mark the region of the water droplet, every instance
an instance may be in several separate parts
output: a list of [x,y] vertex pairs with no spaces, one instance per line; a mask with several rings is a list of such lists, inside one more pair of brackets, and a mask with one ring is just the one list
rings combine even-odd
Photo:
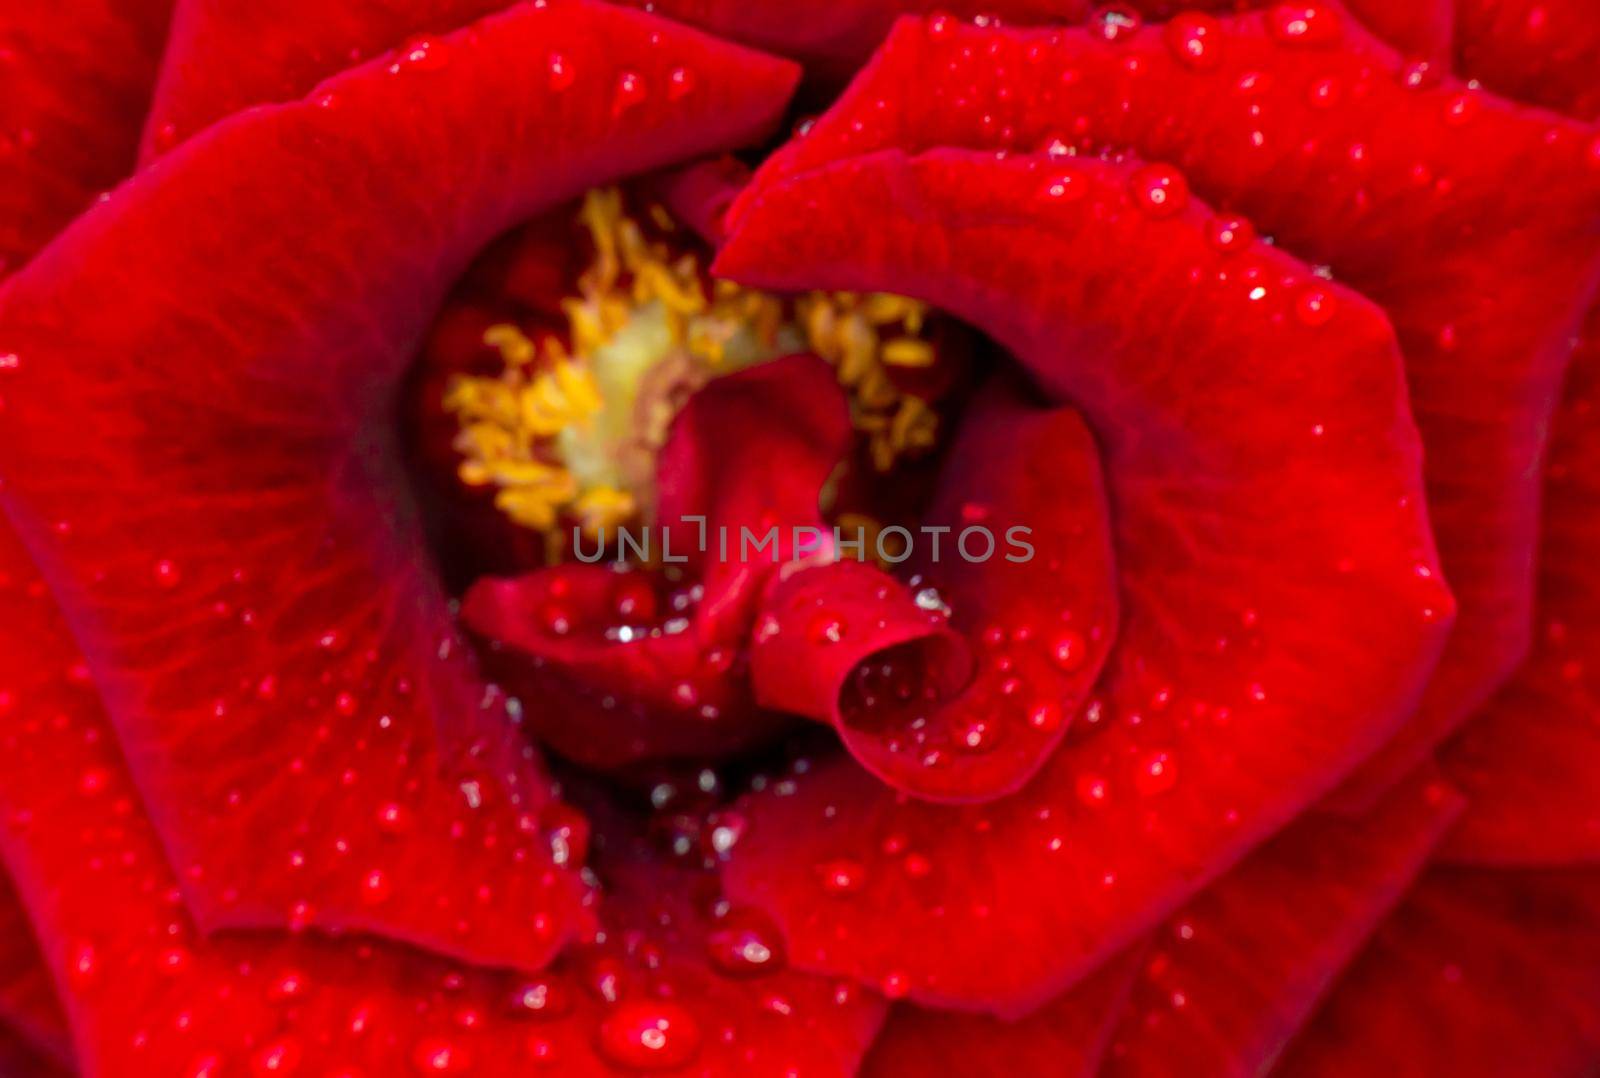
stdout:
[[1058,637],[1052,647],[1052,657],[1060,669],[1071,672],[1081,668],[1087,656],[1087,643],[1081,634],[1069,631]]
[[834,895],[847,895],[857,891],[863,886],[865,874],[864,867],[858,862],[846,859],[839,859],[819,865],[819,870],[824,890]]
[[762,913],[752,910],[730,913],[728,922],[710,933],[707,938],[707,955],[712,965],[729,976],[738,977],[759,976],[782,968],[785,961],[784,945],[775,927]]
[[1125,41],[1141,28],[1143,20],[1139,12],[1130,6],[1122,3],[1113,3],[1099,6],[1091,12],[1088,24],[1090,32],[1108,42]]
[[1085,773],[1078,776],[1075,782],[1075,793],[1081,803],[1090,807],[1101,807],[1106,803],[1109,795],[1109,788],[1104,777],[1091,773]]
[[1164,36],[1169,47],[1181,63],[1196,70],[1212,70],[1221,63],[1221,32],[1217,20],[1206,14],[1195,12],[1183,12],[1173,17],[1166,25]]
[[696,78],[692,71],[682,66],[671,71],[668,78],[668,96],[670,101],[678,101],[685,97],[693,91],[696,85]]
[[643,77],[635,72],[627,71],[619,75],[614,93],[612,107],[613,115],[619,115],[642,103],[647,96],[647,88]]
[[153,574],[158,585],[164,588],[171,588],[176,586],[181,580],[180,568],[172,561],[165,558],[154,563]]
[[1065,714],[1060,706],[1052,701],[1042,701],[1029,710],[1027,714],[1027,721],[1034,729],[1044,733],[1052,733],[1061,727],[1065,718]]
[[368,904],[380,904],[386,901],[391,895],[392,887],[388,878],[384,872],[374,868],[361,879],[360,894],[362,901]]
[[523,982],[514,988],[510,1001],[510,1012],[517,1017],[540,1020],[559,1018],[569,1013],[573,1009],[574,1001],[572,990],[566,982],[547,977]]
[[256,1051],[250,1061],[251,1072],[258,1075],[280,1075],[292,1073],[298,1066],[303,1054],[298,1042],[288,1037],[284,1037],[269,1042]]
[[424,1074],[459,1074],[467,1072],[471,1067],[470,1058],[461,1046],[440,1038],[427,1038],[417,1043],[412,1053],[412,1063],[417,1072]]
[[813,617],[807,628],[807,637],[813,643],[819,645],[835,644],[842,640],[846,631],[846,625],[843,619],[832,613],[822,612]]
[[1329,291],[1317,286],[1311,286],[1301,291],[1295,302],[1295,312],[1299,321],[1310,327],[1319,327],[1328,323],[1336,313],[1337,301]]
[[1135,786],[1141,794],[1154,795],[1170,790],[1175,783],[1177,777],[1175,763],[1168,753],[1159,751],[1148,754],[1141,762],[1135,772]]
[[1151,164],[1138,169],[1130,180],[1130,190],[1136,204],[1149,215],[1158,219],[1171,217],[1179,213],[1188,205],[1189,191],[1187,183],[1181,172],[1171,166],[1163,164]]
[[685,1008],[666,1001],[642,1001],[619,1005],[601,1024],[599,1039],[600,1053],[616,1065],[637,1070],[660,1070],[681,1067],[693,1060],[699,1051],[701,1036],[696,1020]]
[[1342,39],[1342,26],[1337,12],[1314,3],[1284,3],[1273,6],[1267,19],[1269,33],[1280,42],[1293,45],[1324,46],[1336,44]]
[[548,84],[551,89],[558,92],[565,90],[572,86],[576,78],[576,72],[570,61],[561,53],[551,52],[547,59],[547,70]]
[[1257,234],[1255,228],[1247,219],[1240,217],[1225,216],[1216,218],[1211,222],[1208,237],[1213,248],[1225,254],[1231,254],[1246,248],[1254,242]]
[[973,753],[983,753],[992,751],[1002,740],[1001,728],[994,720],[976,716],[971,716],[957,724],[954,733],[956,747],[963,751]]

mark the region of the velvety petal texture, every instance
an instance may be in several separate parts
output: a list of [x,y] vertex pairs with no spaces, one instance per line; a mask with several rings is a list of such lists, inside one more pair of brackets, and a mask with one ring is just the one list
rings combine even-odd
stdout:
[[99,195],[123,179],[133,164],[140,126],[156,74],[172,0],[68,0],[44,4],[28,0],[7,0],[0,4],[0,277],[22,265],[32,254]]
[[[1600,646],[1600,589],[1589,552],[1595,548],[1594,505],[1600,477],[1600,446],[1595,437],[1594,394],[1600,371],[1600,310],[1591,310],[1571,363],[1546,460],[1536,625],[1532,654],[1513,680],[1468,723],[1440,757],[1453,780],[1470,795],[1470,807],[1451,837],[1446,855],[1463,861],[1506,864],[1554,864],[1593,860],[1600,852],[1600,778],[1596,777],[1597,706],[1593,675]],[[1461,0],[1457,53],[1459,67],[1503,93],[1590,120],[1600,114],[1600,23],[1584,3],[1525,3],[1520,0]]]
[[1310,813],[1257,851],[1169,920],[1160,932],[1118,1024],[1103,1075],[1264,1074],[1336,978],[1412,885],[1441,835],[1459,814],[1464,800],[1429,772],[1401,785],[1363,818]]
[[894,1008],[861,1072],[870,1078],[894,1078],[899,1075],[936,1073],[957,1078],[1008,1078],[1019,1075],[1089,1076],[1099,1073],[1114,1025],[1139,970],[1144,948],[1136,947],[1129,954],[1113,960],[1064,995],[1023,1018],[1010,1022],[986,1016],[925,1010],[905,1003]]
[[[1017,796],[968,811],[907,804],[862,785],[846,763],[815,764],[781,797],[768,792],[750,801],[751,829],[726,871],[731,893],[777,911],[799,962],[893,986],[919,1000],[1017,1014],[1043,1002],[1149,926],[1331,785],[1410,713],[1452,619],[1423,510],[1418,454],[1393,333],[1378,310],[1200,203],[1178,169],[1121,156],[1095,160],[1049,149],[996,156],[993,140],[1024,114],[984,111],[997,73],[1050,72],[1065,94],[1078,84],[1043,61],[1056,37],[970,31],[939,20],[905,25],[837,109],[767,165],[735,212],[719,271],[767,287],[885,288],[927,300],[975,324],[1013,352],[1049,395],[1077,405],[1102,446],[1122,601],[1122,630],[1082,729]],[[931,89],[907,109],[887,108],[880,86],[912,76]],[[1294,55],[1298,44],[1268,39],[1259,29],[1239,39],[1259,45],[1263,63]],[[1160,98],[1169,111],[1204,99],[1205,75]],[[1049,114],[1051,95],[1017,92],[1035,114]],[[916,875],[885,850],[921,852]]]
[[[39,952],[31,923],[8,879],[0,877],[0,1028],[9,1029],[34,1052],[64,1066],[71,1063],[71,1052],[66,1024],[52,984]],[[0,1073],[11,1073],[0,1067]],[[6,587],[15,586],[8,581]]]
[[1353,1074],[1381,1059],[1384,1073],[1404,1078],[1449,1074],[1472,1078],[1510,1074],[1575,1075],[1591,1073],[1600,1048],[1600,880],[1591,869],[1532,872],[1439,869],[1431,872],[1378,932],[1373,944],[1342,978],[1334,994],[1283,1059],[1281,1073],[1312,1076]]
[[[304,923],[381,931],[452,953],[528,966],[545,962],[577,924],[578,882],[552,862],[539,817],[549,791],[498,697],[476,678],[430,570],[399,471],[391,400],[424,323],[468,258],[498,230],[601,181],[760,136],[781,108],[796,74],[786,65],[631,12],[584,2],[522,8],[360,67],[322,86],[313,100],[243,114],[147,169],[38,258],[0,300],[0,400],[28,403],[0,410],[3,501],[66,607],[195,914],[204,926]],[[404,843],[389,839],[391,805],[412,821]],[[343,196],[356,182],[372,187],[360,201]],[[198,206],[212,226],[190,228]],[[675,72],[688,93],[667,93]]]
[[[556,969],[534,976],[460,966],[387,941],[278,932],[201,934],[186,915],[179,887],[61,620],[12,536],[0,533],[1,605],[7,627],[28,634],[31,652],[0,651],[0,688],[27,716],[6,726],[0,748],[0,854],[16,879],[71,1021],[76,1062],[95,1075],[341,1074],[524,1074],[546,1065],[576,1076],[674,1067],[678,1073],[849,1073],[864,1053],[885,1009],[872,995],[785,970],[779,937],[757,914],[717,901],[714,879],[669,864],[609,817],[595,840],[595,866],[608,893],[602,934],[565,953]],[[584,859],[584,831],[565,829],[566,856]],[[404,843],[416,827],[406,817],[395,822],[391,842]]]

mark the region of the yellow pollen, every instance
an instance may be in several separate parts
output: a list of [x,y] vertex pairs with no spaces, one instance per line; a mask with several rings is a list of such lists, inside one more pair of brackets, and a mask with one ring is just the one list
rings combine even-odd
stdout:
[[[575,522],[590,534],[606,534],[649,515],[654,499],[654,461],[678,409],[692,392],[714,378],[781,355],[809,349],[831,364],[850,395],[854,425],[870,442],[872,461],[881,471],[934,445],[939,418],[925,400],[897,388],[890,371],[927,368],[938,356],[924,334],[929,309],[920,302],[896,295],[815,292],[791,301],[704,275],[694,254],[677,254],[626,212],[620,190],[589,191],[577,216],[593,244],[593,259],[577,281],[576,294],[562,301],[565,335],[548,332],[537,343],[521,326],[497,324],[482,339],[499,353],[504,367],[497,376],[456,375],[448,384],[442,406],[458,420],[459,477],[466,485],[495,489],[495,505],[519,524],[556,536],[565,521]],[[670,235],[678,227],[663,207],[651,204],[646,218],[655,235]]]

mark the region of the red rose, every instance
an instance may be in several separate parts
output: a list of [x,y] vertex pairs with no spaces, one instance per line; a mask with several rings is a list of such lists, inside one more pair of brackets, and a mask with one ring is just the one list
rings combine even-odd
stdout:
[[1269,4],[928,3],[536,0],[178,0],[0,0],[0,191],[0,731],[0,1071],[178,1075],[468,1073],[912,1074],[1589,1073],[1600,1061],[1600,774],[1594,663],[1600,662],[1600,440],[1592,413],[1600,230],[1600,18],[1578,0]]

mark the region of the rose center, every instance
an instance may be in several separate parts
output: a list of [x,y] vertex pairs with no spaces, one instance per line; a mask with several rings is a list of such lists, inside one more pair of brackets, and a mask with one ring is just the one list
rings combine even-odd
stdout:
[[693,393],[713,379],[782,355],[811,350],[832,364],[851,398],[852,415],[875,467],[886,472],[901,458],[926,452],[935,442],[938,418],[923,397],[898,386],[896,373],[921,371],[935,364],[936,350],[927,335],[928,310],[922,303],[894,295],[815,292],[801,297],[779,297],[706,276],[702,252],[659,205],[641,217],[630,216],[621,191],[591,190],[577,215],[593,249],[592,259],[561,306],[566,323],[560,332],[507,323],[490,326],[483,339],[501,356],[502,370],[492,376],[458,375],[448,384],[443,405],[457,420],[458,476],[468,486],[494,489],[495,505],[515,522],[560,540],[575,526],[600,536],[655,516],[654,467],[674,417]]

